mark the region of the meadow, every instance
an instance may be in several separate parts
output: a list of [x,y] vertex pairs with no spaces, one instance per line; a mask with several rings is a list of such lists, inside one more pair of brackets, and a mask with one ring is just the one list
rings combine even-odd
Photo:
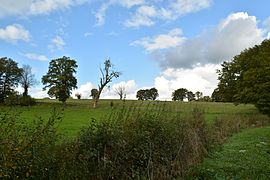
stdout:
[[[216,152],[221,152],[224,143],[230,143],[230,136],[248,128],[267,126],[270,122],[268,117],[259,113],[253,105],[243,104],[236,106],[230,103],[188,102],[135,101],[101,100],[97,108],[92,108],[92,100],[82,100],[70,99],[64,104],[54,100],[43,99],[37,101],[37,105],[24,107],[20,106],[0,106],[0,153],[0,177],[11,178],[33,178],[60,179],[64,177],[69,179],[169,179],[182,178],[203,179],[208,177],[214,178],[216,174],[212,174],[207,171],[210,159],[205,161],[200,165],[204,158]],[[213,156],[216,164],[221,164],[218,157]],[[233,146],[229,146],[229,151],[237,148]],[[237,173],[232,175],[227,177],[237,177]],[[229,154],[224,153],[224,157],[229,157]],[[246,179],[250,176],[240,176]],[[265,178],[269,175],[264,172]],[[221,176],[226,178],[227,174]],[[239,146],[241,140],[238,140]]]
[[92,100],[86,99],[79,100],[75,99],[68,99],[65,105],[57,100],[39,99],[37,101],[37,105],[33,106],[25,106],[0,107],[0,111],[10,111],[18,113],[26,121],[30,122],[38,118],[47,119],[51,116],[53,108],[62,113],[62,119],[59,125],[59,131],[67,136],[71,137],[75,137],[82,128],[87,126],[91,123],[92,119],[98,120],[109,114],[110,114],[124,107],[134,107],[142,110],[144,109],[156,111],[161,107],[165,107],[167,113],[173,116],[176,114],[182,116],[186,116],[191,114],[194,107],[197,107],[203,111],[205,118],[207,122],[211,122],[218,118],[233,118],[236,116],[246,117],[245,116],[257,118],[264,117],[264,116],[260,114],[254,106],[250,104],[243,104],[236,106],[232,103],[198,102],[174,102],[154,101],[150,102],[146,101],[129,100],[124,102],[119,100],[101,100],[99,103],[99,107],[95,109],[92,107],[93,103]]

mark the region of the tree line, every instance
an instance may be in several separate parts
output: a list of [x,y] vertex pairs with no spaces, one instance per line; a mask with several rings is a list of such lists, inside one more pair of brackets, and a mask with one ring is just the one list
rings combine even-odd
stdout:
[[[250,103],[255,105],[259,110],[261,112],[270,116],[270,53],[269,49],[270,45],[270,40],[264,40],[261,44],[245,50],[238,55],[237,55],[230,61],[223,61],[221,70],[217,70],[219,83],[217,87],[213,92],[211,98],[208,96],[203,96],[201,92],[194,93],[184,88],[179,88],[172,93],[172,100],[177,101],[182,101],[186,99],[189,101],[197,100],[204,101],[227,102],[233,102],[237,104],[242,103]],[[24,65],[21,69],[16,62],[10,58],[4,57],[3,56],[0,60],[0,104],[6,103],[15,97],[16,100],[25,99],[31,99],[28,93],[28,89],[37,83],[29,65]],[[70,97],[71,91],[77,87],[77,80],[75,76],[77,66],[76,61],[68,57],[64,56],[60,58],[51,60],[47,74],[42,77],[42,82],[45,86],[44,89],[48,89],[48,96],[57,98],[60,101],[64,102]],[[121,72],[114,70],[113,66],[109,58],[104,63],[104,67],[100,69],[101,75],[98,89],[92,89],[90,95],[94,100],[93,106],[96,107],[98,103],[101,94],[103,90],[114,78],[118,78],[121,74]],[[150,89],[142,89],[137,92],[136,97],[140,100],[155,100],[159,96],[158,91],[155,87]],[[125,86],[115,88],[115,92],[119,95],[121,99],[125,98]],[[21,97],[17,96],[16,87],[19,85],[23,86],[24,91]],[[80,98],[80,93],[75,95]]]

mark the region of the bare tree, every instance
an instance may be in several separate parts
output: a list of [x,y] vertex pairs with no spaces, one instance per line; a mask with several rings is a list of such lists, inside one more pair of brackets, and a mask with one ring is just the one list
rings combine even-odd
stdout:
[[118,86],[114,88],[114,91],[120,96],[120,100],[122,100],[125,93],[125,89],[126,89],[125,85],[121,84],[119,85]]
[[28,89],[32,86],[36,84],[37,84],[37,80],[35,78],[33,72],[32,74],[32,70],[31,66],[27,65],[23,65],[21,75],[20,83],[24,90],[23,95],[23,96],[27,96],[28,94]]
[[118,78],[121,74],[121,72],[115,71],[113,70],[113,66],[110,60],[111,59],[106,59],[104,63],[104,69],[100,68],[101,73],[102,77],[100,79],[100,84],[98,86],[98,91],[97,95],[94,97],[94,102],[93,107],[96,108],[101,94],[103,89],[107,86],[107,84],[111,82],[113,78]]

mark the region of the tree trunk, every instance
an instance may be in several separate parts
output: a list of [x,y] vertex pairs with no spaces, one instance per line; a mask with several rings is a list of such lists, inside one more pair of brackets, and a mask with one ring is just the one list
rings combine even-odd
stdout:
[[24,89],[23,96],[27,96],[28,94],[28,86],[24,86]]

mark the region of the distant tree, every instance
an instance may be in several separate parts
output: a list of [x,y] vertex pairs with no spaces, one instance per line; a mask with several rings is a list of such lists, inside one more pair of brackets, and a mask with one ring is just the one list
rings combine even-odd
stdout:
[[91,99],[96,99],[96,98],[98,94],[98,90],[94,88],[94,89],[91,90],[90,98],[91,97],[93,98]]
[[76,93],[75,96],[78,98],[76,99],[81,99],[81,94],[80,93]]
[[64,103],[70,96],[71,92],[74,88],[77,88],[77,80],[74,75],[75,72],[76,74],[76,68],[78,67],[75,60],[71,59],[68,57],[63,56],[62,58],[55,59],[51,60],[47,74],[42,77],[42,83],[46,86],[42,89],[46,89],[49,88],[48,93],[49,97],[56,97],[60,101]]
[[148,90],[149,92],[150,99],[154,101],[154,99],[155,101],[158,96],[159,96],[158,91],[156,88],[152,88]]
[[139,90],[138,92],[137,90],[136,98],[138,98],[138,100],[145,100],[145,90]]
[[184,88],[182,88],[175,90],[172,94],[172,100],[175,101],[183,101],[187,96],[187,94],[188,90]]
[[157,100],[155,99],[159,96],[158,91],[156,88],[152,88],[150,89],[142,89],[138,91],[137,90],[137,95],[135,96],[139,99],[137,100]]
[[195,94],[196,100],[199,101],[203,98],[203,93],[199,91],[198,90]]
[[23,65],[21,73],[21,77],[19,82],[23,88],[24,89],[23,96],[28,96],[28,89],[32,86],[36,84],[37,84],[37,82],[35,78],[33,72],[32,74],[32,70],[31,66],[27,65]]
[[119,85],[118,86],[114,88],[114,91],[120,96],[120,100],[122,100],[125,93],[125,88],[126,90],[125,85],[121,84]]
[[211,102],[211,98],[208,96],[203,96],[203,98],[201,98],[201,101],[206,102]]
[[110,60],[111,59],[106,59],[104,63],[104,69],[100,68],[101,74],[100,83],[98,87],[98,92],[96,96],[94,98],[94,102],[93,107],[96,108],[101,94],[103,90],[107,85],[107,84],[111,82],[113,78],[118,78],[121,74],[120,72],[112,70],[113,66]]
[[20,80],[22,69],[20,69],[15,61],[9,58],[5,57],[1,58],[0,59],[0,103],[4,103],[6,98],[11,95],[14,94],[15,88],[17,87]]
[[195,95],[192,91],[188,91],[187,93],[187,97],[188,101],[194,101],[195,99]]

